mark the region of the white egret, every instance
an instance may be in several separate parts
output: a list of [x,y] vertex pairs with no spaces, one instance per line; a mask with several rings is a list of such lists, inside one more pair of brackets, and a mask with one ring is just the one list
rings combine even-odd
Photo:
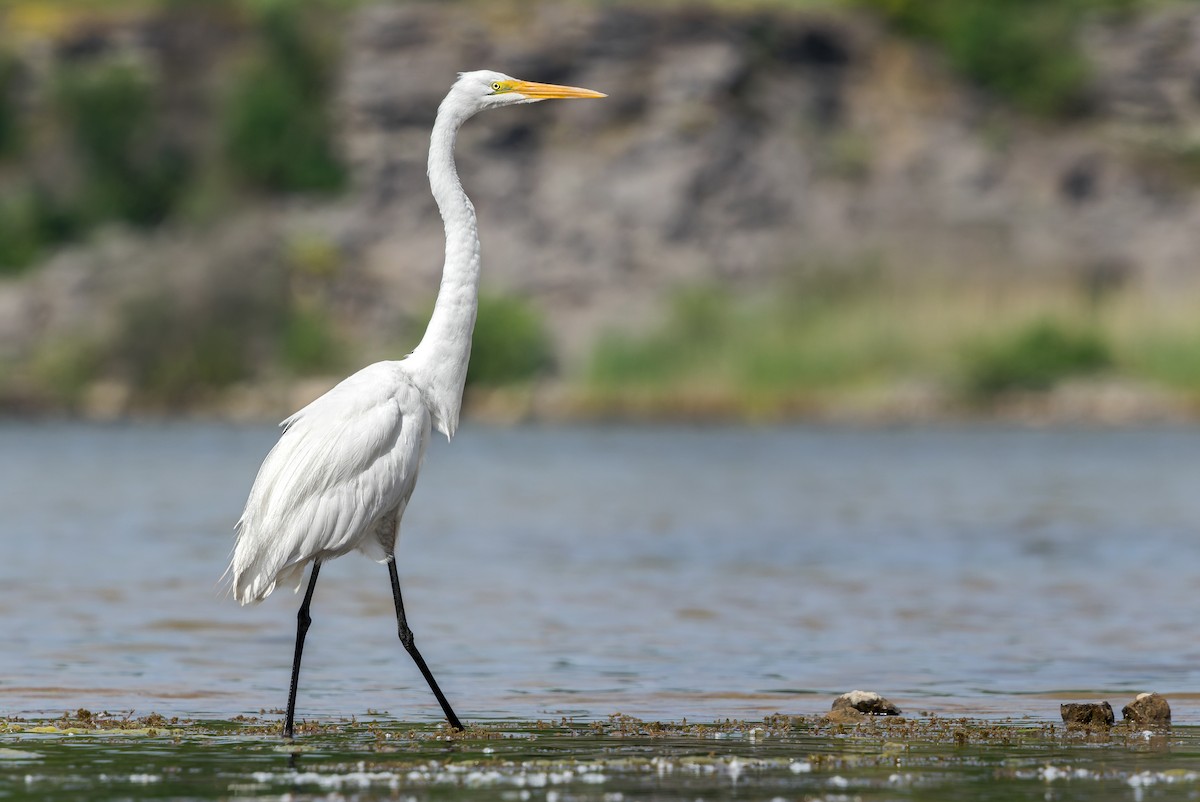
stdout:
[[606,95],[588,89],[523,81],[492,71],[462,72],[439,107],[432,131],[428,167],[431,189],[444,223],[446,240],[445,263],[434,310],[423,338],[407,359],[372,363],[282,422],[283,434],[262,463],[237,526],[237,538],[229,570],[234,598],[242,604],[261,601],[280,583],[301,587],[305,566],[313,564],[299,613],[284,736],[293,737],[296,694],[304,640],[311,621],[309,609],[321,564],[356,549],[388,566],[400,640],[434,693],[451,727],[463,728],[417,649],[404,612],[394,552],[403,513],[410,498],[433,429],[452,438],[458,424],[476,314],[481,259],[475,211],[458,178],[453,152],[457,131],[466,120],[482,110],[555,98],[598,98]]

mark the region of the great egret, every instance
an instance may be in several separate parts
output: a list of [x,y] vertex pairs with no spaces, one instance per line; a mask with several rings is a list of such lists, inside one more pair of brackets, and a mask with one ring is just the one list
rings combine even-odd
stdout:
[[262,463],[237,526],[237,539],[229,569],[234,597],[242,604],[263,600],[280,582],[300,588],[307,563],[313,564],[298,618],[284,737],[293,738],[296,694],[304,640],[311,621],[309,609],[321,564],[356,549],[388,566],[400,640],[430,686],[452,728],[463,728],[417,649],[404,612],[394,553],[402,516],[410,498],[433,428],[451,438],[457,429],[476,313],[481,260],[475,211],[458,178],[453,152],[457,131],[466,120],[482,110],[555,98],[600,98],[605,94],[582,88],[522,81],[494,71],[462,72],[439,107],[431,136],[428,171],[432,192],[444,223],[447,250],[440,287],[428,329],[407,359],[372,363],[282,422],[283,434]]

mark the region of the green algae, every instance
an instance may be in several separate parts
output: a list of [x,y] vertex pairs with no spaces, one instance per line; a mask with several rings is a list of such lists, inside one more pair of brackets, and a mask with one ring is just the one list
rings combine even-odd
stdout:
[[1200,796],[1200,729],[1185,726],[1153,734],[1118,725],[1105,732],[1076,732],[1039,720],[986,721],[932,717],[871,719],[848,726],[813,717],[773,716],[761,721],[650,722],[619,715],[597,721],[477,722],[461,733],[439,725],[398,721],[380,715],[305,723],[294,742],[281,739],[276,716],[239,717],[235,720],[192,720],[79,713],[52,720],[0,719],[0,799],[44,799],[82,796],[136,799],[299,798],[433,798],[582,800],[736,798],[743,799],[1118,799]]

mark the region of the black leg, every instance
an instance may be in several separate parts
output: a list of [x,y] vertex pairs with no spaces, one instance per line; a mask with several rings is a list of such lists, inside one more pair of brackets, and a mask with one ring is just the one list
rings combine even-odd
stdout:
[[396,565],[393,558],[388,564],[397,618],[399,639],[416,664],[442,708],[451,727],[461,731],[465,729],[449,704],[415,645],[414,636],[406,621]]
[[314,561],[312,567],[309,581],[303,601],[297,615],[297,632],[285,726],[282,737],[289,739],[293,738],[294,732],[294,716],[300,665],[305,637],[311,623],[309,612],[310,605],[320,567],[320,561]]

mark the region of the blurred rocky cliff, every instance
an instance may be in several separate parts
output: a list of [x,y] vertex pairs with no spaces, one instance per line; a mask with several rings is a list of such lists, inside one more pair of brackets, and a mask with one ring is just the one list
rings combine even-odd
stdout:
[[[180,336],[186,349],[192,309],[216,307],[229,316],[231,337],[211,347],[248,352],[247,382],[273,373],[256,363],[254,338],[239,335],[242,317],[271,318],[272,298],[285,293],[322,312],[344,345],[343,365],[402,355],[416,341],[437,285],[444,240],[424,176],[427,137],[437,104],[459,69],[491,68],[529,79],[591,87],[609,93],[605,101],[548,103],[485,114],[465,127],[458,144],[460,174],[478,210],[487,291],[526,298],[545,316],[560,374],[579,368],[600,333],[648,326],[677,288],[705,284],[752,292],[803,266],[872,266],[911,279],[968,275],[1134,288],[1166,298],[1200,289],[1200,6],[1181,5],[1139,15],[1097,19],[1080,42],[1093,66],[1088,113],[1069,120],[1032,119],[952,74],[938,55],[892,32],[873,14],[851,11],[726,11],[703,7],[428,4],[382,4],[350,11],[337,35],[331,109],[348,180],[342,193],[258,198],[146,229],[114,223],[47,253],[35,267],[0,281],[0,355],[11,405],[38,394],[36,376],[63,361],[102,359],[70,343],[136,343]],[[108,19],[16,41],[11,50],[24,71],[23,98],[37,97],[56,60],[83,62],[120,52],[154,65],[168,90],[172,124],[187,137],[190,115],[209,113],[203,99],[219,54],[244,45],[237,23],[194,11],[182,21],[163,15]],[[126,404],[121,367],[88,378]],[[263,402],[285,412],[292,398]]]

